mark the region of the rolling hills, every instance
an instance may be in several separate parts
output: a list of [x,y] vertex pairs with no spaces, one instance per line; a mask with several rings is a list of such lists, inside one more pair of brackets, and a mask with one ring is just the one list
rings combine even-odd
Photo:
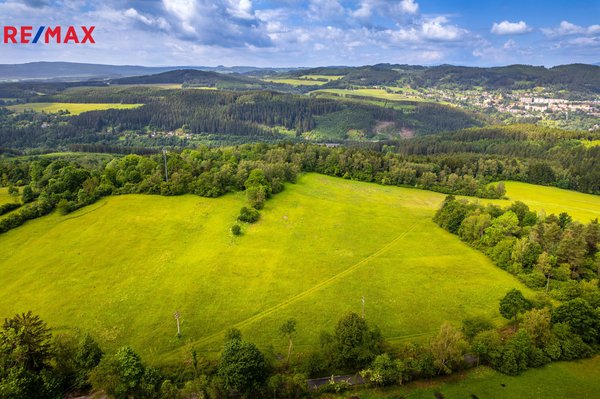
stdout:
[[[430,218],[445,196],[441,194],[413,189],[373,185],[308,174],[266,203],[260,223],[245,228],[242,236],[233,238],[228,230],[245,201],[242,194],[232,194],[215,200],[192,196],[168,197],[134,195],[109,197],[64,217],[54,213],[0,236],[0,280],[5,282],[0,298],[0,314],[7,316],[32,309],[59,332],[77,329],[91,332],[107,349],[128,343],[153,364],[171,364],[184,359],[191,346],[210,358],[220,349],[224,332],[233,325],[261,347],[275,345],[276,350],[286,344],[277,331],[283,320],[293,316],[299,321],[295,350],[301,352],[316,347],[321,330],[329,330],[342,313],[361,310],[361,296],[366,298],[366,316],[392,344],[411,339],[427,339],[445,319],[457,322],[474,313],[498,318],[497,301],[509,288],[517,287],[529,293],[514,277],[497,268],[484,256],[433,224]],[[182,338],[177,339],[173,312],[182,314]]]

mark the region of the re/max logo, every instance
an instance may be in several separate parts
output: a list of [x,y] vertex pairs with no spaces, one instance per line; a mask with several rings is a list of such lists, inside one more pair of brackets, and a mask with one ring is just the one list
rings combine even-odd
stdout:
[[92,34],[96,26],[82,26],[78,28],[74,26],[63,27],[59,26],[50,27],[40,26],[34,34],[34,30],[32,26],[4,26],[2,30],[4,44],[26,44],[30,43],[35,44],[40,42],[46,44],[54,43],[61,44],[96,44]]

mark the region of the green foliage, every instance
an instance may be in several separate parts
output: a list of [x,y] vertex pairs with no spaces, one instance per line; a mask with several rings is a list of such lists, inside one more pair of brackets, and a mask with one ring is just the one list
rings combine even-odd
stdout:
[[481,332],[494,329],[494,325],[491,319],[487,317],[479,315],[480,316],[475,316],[464,319],[462,323],[462,332],[468,340],[472,340],[475,336]]
[[1,349],[3,367],[14,368],[22,368],[28,371],[36,372],[48,367],[48,362],[51,356],[51,335],[50,330],[44,322],[36,315],[30,312],[15,315],[13,318],[5,320],[0,331],[0,351]]
[[270,377],[267,382],[267,389],[273,398],[280,398],[299,399],[307,396],[307,380],[305,375],[297,373],[298,374],[275,374]]
[[265,382],[267,377],[266,363],[263,355],[254,344],[237,339],[233,339],[226,342],[222,352],[218,370],[219,376],[223,379],[225,387],[242,394],[248,394],[261,388]]
[[233,224],[231,228],[231,232],[234,236],[238,236],[242,234],[241,228],[239,224]]
[[145,369],[140,357],[130,347],[126,346],[121,348],[114,355],[103,357],[99,364],[92,373],[90,378],[94,388],[98,388],[103,390],[109,395],[117,399],[126,399],[139,393],[143,389]]
[[394,360],[387,354],[383,354],[377,356],[373,361],[370,367],[360,372],[361,377],[370,383],[376,386],[385,386],[395,384],[401,384],[404,376],[405,368],[404,363],[400,360]]
[[439,333],[432,339],[430,346],[431,352],[434,358],[434,364],[438,369],[438,373],[442,374],[450,374],[462,365],[464,356],[468,345],[464,338],[463,334],[449,323],[445,322],[441,327]]
[[500,300],[500,304],[499,309],[500,313],[504,318],[509,319],[513,319],[515,328],[516,329],[517,318],[519,314],[523,313],[531,308],[531,303],[523,296],[522,292],[516,289],[512,289]]
[[595,344],[599,342],[600,328],[600,314],[594,309],[582,298],[576,298],[557,307],[552,314],[552,319],[553,323],[564,323],[570,326],[573,332],[581,337],[587,344]]
[[358,369],[367,365],[373,360],[375,356],[381,353],[383,341],[381,334],[378,329],[370,329],[365,320],[355,313],[349,313],[338,321],[333,334],[323,333],[321,339],[321,343],[326,357],[334,367],[353,370]]
[[238,219],[239,221],[249,223],[253,223],[257,222],[260,216],[260,213],[254,208],[242,207],[239,214]]

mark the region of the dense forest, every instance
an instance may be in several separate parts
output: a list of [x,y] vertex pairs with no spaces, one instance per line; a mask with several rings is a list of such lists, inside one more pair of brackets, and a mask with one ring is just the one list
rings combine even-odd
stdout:
[[[112,87],[108,88],[80,88],[29,99],[35,102],[145,104],[137,109],[90,111],[78,115],[56,114],[12,113],[5,109],[0,111],[0,141],[3,147],[22,149],[40,148],[59,149],[74,144],[128,145],[150,147],[172,146],[185,147],[203,138],[210,139],[216,137],[227,144],[262,141],[269,142],[301,138],[303,134],[316,129],[335,132],[330,136],[333,141],[343,142],[350,130],[360,130],[368,139],[377,133],[378,126],[383,124],[398,132],[407,128],[423,134],[444,130],[453,130],[482,125],[474,115],[450,107],[434,104],[419,104],[411,111],[364,104],[264,91],[167,90],[147,87]],[[320,116],[327,116],[328,123],[319,124]],[[361,118],[357,120],[346,118],[353,114],[360,114]],[[346,126],[342,131],[335,130],[338,125]]]

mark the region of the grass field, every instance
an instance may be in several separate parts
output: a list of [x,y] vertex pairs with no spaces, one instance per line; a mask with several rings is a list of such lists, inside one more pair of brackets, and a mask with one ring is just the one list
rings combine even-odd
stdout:
[[15,199],[11,196],[8,193],[8,188],[6,187],[0,187],[0,205],[4,205],[3,204],[15,202]]
[[[64,217],[55,214],[36,220],[0,236],[0,282],[0,313],[3,317],[31,309],[59,331],[77,328],[91,332],[108,349],[128,342],[152,364],[180,362],[191,344],[207,356],[217,356],[225,329],[235,326],[261,347],[271,344],[283,351],[286,341],[277,333],[280,323],[291,316],[298,320],[297,352],[317,347],[320,330],[331,330],[341,315],[350,310],[360,312],[362,295],[366,297],[366,316],[393,343],[427,338],[435,333],[444,319],[459,323],[466,315],[483,314],[498,318],[498,299],[510,288],[517,287],[529,293],[514,277],[496,267],[485,257],[435,225],[430,219],[445,195],[426,191],[354,182],[309,173],[267,202],[260,222],[245,229],[244,236],[233,238],[228,231],[245,199],[241,193],[210,200],[193,196],[169,197],[135,195],[111,197]],[[182,339],[175,338],[175,310],[182,314]]]
[[144,104],[120,104],[98,103],[27,103],[25,104],[20,104],[7,107],[12,110],[18,112],[32,111],[37,112],[55,113],[60,111],[67,110],[69,111],[71,115],[77,115],[84,112],[97,110],[116,109],[130,109],[142,106]]
[[581,141],[584,145],[585,146],[589,148],[596,146],[600,146],[600,140],[581,140]]
[[505,183],[508,200],[480,200],[483,202],[491,202],[503,206],[507,206],[514,201],[519,200],[525,203],[531,208],[536,211],[543,211],[547,214],[553,213],[557,215],[562,212],[567,212],[575,219],[586,223],[593,219],[600,218],[600,196],[555,188],[510,181]]
[[344,77],[343,75],[320,75],[312,74],[310,75],[305,75],[300,77],[303,79],[313,79],[311,80],[323,79],[329,81],[333,81],[338,80]]
[[600,356],[595,358],[577,361],[552,363],[542,368],[528,370],[519,376],[513,377],[505,375],[485,367],[481,367],[463,374],[449,377],[441,381],[437,380],[433,383],[421,382],[412,383],[404,387],[398,387],[387,389],[375,389],[352,392],[362,399],[377,399],[402,397],[408,399],[435,399],[435,392],[441,392],[446,399],[466,399],[470,398],[491,399],[511,399],[532,398],[555,399],[595,399],[599,397],[600,387]]
[[295,86],[318,86],[326,84],[328,82],[322,81],[305,79],[283,78],[266,78],[262,81],[276,83],[287,84]]
[[409,95],[403,93],[397,92],[388,92],[383,89],[373,89],[366,88],[362,89],[349,90],[345,89],[322,89],[315,92],[327,92],[336,94],[344,96],[346,95],[351,96],[361,96],[377,98],[390,100],[395,101],[406,101],[427,102],[431,102],[431,100],[425,100],[417,96]]

